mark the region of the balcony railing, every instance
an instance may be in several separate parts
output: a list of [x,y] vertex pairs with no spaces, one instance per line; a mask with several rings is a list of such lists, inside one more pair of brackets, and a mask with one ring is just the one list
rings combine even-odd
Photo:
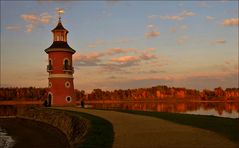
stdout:
[[64,65],[63,67],[63,71],[75,72],[74,71],[74,70],[72,66],[70,65]]
[[51,65],[47,65],[47,70],[48,72],[53,70],[53,66]]

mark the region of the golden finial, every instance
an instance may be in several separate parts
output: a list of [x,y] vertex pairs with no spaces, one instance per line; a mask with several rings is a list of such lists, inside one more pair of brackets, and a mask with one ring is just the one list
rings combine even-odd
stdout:
[[57,10],[59,21],[61,20],[61,15],[64,14],[64,9],[62,8],[57,8]]

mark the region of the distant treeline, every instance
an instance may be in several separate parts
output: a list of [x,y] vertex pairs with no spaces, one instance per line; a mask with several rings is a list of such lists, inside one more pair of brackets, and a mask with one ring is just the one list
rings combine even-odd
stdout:
[[34,100],[45,100],[43,99],[47,98],[47,89],[45,88],[26,87],[22,88],[14,87],[15,88],[12,87],[8,88],[0,88],[0,100],[17,100],[21,99]]
[[94,89],[91,93],[86,96],[86,99],[91,100],[102,100],[100,99],[109,100],[135,100],[156,99],[170,99],[174,98],[181,99],[195,99],[204,100],[223,99],[230,100],[239,99],[239,88],[228,88],[224,90],[220,87],[213,89],[215,90],[210,90],[204,89],[206,90],[201,91],[194,89],[179,88],[163,86],[155,86],[157,87],[145,88],[132,89],[122,90],[107,91],[103,91],[100,89]]
[[[122,89],[111,91],[104,91],[100,89],[95,89],[90,93],[86,94],[84,90],[75,90],[75,96],[77,100],[132,100],[159,99],[169,99],[174,98],[183,99],[187,99],[210,100],[219,100],[217,99],[232,100],[239,99],[239,88],[228,88],[224,90],[220,87],[216,88],[213,90],[206,90],[201,91],[194,89],[179,88],[163,86],[156,86],[156,87],[121,90]],[[45,100],[47,97],[47,88],[39,88],[31,87],[19,88],[0,88],[0,100],[19,100],[23,99],[32,100]]]

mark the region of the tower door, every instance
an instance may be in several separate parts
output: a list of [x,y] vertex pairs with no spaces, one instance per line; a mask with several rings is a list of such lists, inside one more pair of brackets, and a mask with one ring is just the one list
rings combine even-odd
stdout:
[[48,94],[48,99],[47,103],[48,101],[47,106],[50,107],[51,106],[52,98],[52,94]]

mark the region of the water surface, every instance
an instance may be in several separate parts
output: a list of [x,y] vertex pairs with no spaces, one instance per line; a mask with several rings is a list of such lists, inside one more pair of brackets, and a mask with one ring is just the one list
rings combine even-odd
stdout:
[[162,102],[156,101],[137,101],[139,102],[133,101],[123,101],[125,102],[121,102],[107,103],[108,102],[100,103],[88,103],[87,105],[91,107],[91,108],[102,109],[115,109],[136,110],[149,111],[166,112],[181,113],[190,114],[207,115],[211,115],[220,117],[235,118],[239,118],[239,102],[205,102],[207,101],[201,102],[194,102],[186,101],[188,102],[178,101],[166,101]]

